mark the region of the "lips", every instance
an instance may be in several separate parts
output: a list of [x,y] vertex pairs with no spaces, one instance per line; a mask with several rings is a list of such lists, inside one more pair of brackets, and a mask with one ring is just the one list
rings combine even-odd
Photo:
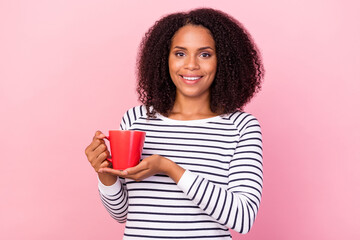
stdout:
[[185,83],[190,84],[194,84],[199,81],[202,77],[203,76],[195,75],[180,75],[181,78]]

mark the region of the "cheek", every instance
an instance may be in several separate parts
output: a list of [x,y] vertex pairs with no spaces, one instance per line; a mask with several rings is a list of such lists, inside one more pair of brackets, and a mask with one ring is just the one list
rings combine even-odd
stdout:
[[170,74],[175,73],[177,72],[180,66],[179,61],[175,61],[171,59],[169,59],[169,68]]
[[205,65],[203,69],[207,71],[208,74],[215,74],[217,69],[217,67],[216,62],[211,62],[213,63],[209,63]]
[[176,79],[177,72],[176,65],[175,67],[174,63],[170,63],[169,61],[169,71],[170,77],[173,83],[174,81],[174,79]]

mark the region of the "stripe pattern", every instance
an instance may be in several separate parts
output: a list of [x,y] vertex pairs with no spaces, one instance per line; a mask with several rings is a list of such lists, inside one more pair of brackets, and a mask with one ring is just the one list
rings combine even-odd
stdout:
[[262,158],[262,139],[260,125],[256,118],[250,114],[238,111],[231,114],[207,119],[184,121],[172,120],[158,114],[156,118],[146,119],[146,107],[138,106],[127,111],[122,120],[120,128],[124,130],[139,130],[147,132],[143,150],[142,159],[157,153],[175,162],[186,170],[178,184],[174,183],[168,176],[159,174],[137,182],[130,179],[119,179],[116,186],[111,187],[116,190],[111,194],[105,193],[99,186],[100,196],[103,204],[113,218],[119,222],[126,222],[124,239],[232,239],[228,227],[240,233],[247,233],[253,224],[258,211],[261,198],[263,181]]

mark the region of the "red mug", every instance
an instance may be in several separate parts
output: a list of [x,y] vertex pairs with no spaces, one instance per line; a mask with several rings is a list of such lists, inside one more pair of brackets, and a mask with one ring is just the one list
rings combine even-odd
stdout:
[[142,131],[126,130],[110,130],[107,139],[109,140],[110,144],[111,158],[106,159],[112,163],[113,169],[120,170],[124,170],[130,167],[134,167],[139,163],[141,156],[146,134],[147,133]]

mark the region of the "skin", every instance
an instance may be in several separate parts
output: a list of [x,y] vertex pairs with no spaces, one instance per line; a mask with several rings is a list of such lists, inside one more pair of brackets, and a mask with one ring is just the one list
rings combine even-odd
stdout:
[[[209,30],[201,26],[187,25],[178,30],[173,37],[169,55],[169,70],[171,78],[177,89],[174,106],[168,117],[172,119],[181,120],[192,120],[212,117],[218,115],[210,110],[210,87],[215,77],[217,64],[217,60],[215,50],[215,43]],[[91,165],[98,174],[100,181],[105,185],[110,186],[116,182],[117,176],[132,179],[136,181],[140,181],[156,174],[166,174],[177,184],[185,170],[169,159],[158,155],[153,155],[142,160],[137,166],[123,170],[115,170],[111,168],[110,164],[106,159],[110,155],[104,141],[105,135],[97,130],[90,145],[85,149],[85,153]],[[186,80],[186,77],[193,77],[199,78],[194,81]]]
[[[210,110],[210,87],[215,77],[217,64],[215,48],[215,42],[212,37],[210,31],[204,27],[192,25],[186,25],[178,30],[174,35],[169,54],[169,70],[171,78],[176,88],[176,96],[174,106],[168,117],[179,120],[191,120],[212,117],[217,115]],[[192,82],[184,82],[183,76],[201,76],[200,80]]]

